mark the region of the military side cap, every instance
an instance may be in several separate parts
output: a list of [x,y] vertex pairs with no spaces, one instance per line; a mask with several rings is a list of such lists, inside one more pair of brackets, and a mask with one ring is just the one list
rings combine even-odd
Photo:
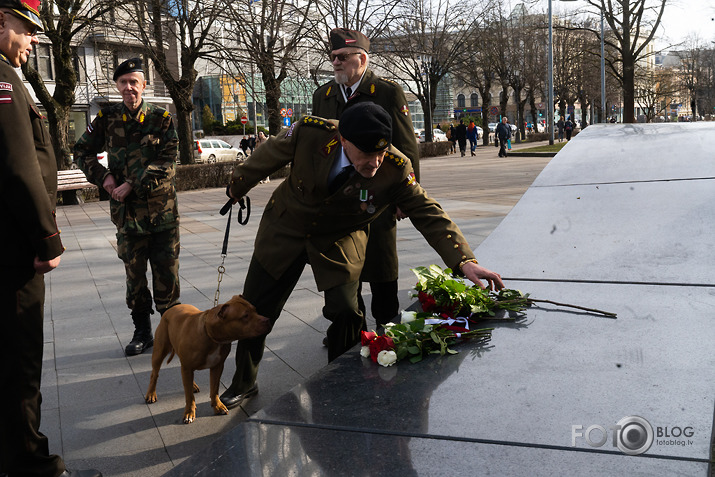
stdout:
[[357,47],[369,52],[370,42],[366,36],[360,32],[342,28],[334,28],[330,34],[330,45],[332,51],[348,47]]
[[345,110],[339,120],[339,131],[342,137],[354,144],[357,148],[364,152],[375,152],[383,150],[390,145],[392,138],[392,119],[383,107],[371,102],[362,102],[354,105]]
[[38,27],[39,31],[43,31],[43,25],[39,15],[40,4],[41,0],[0,0],[0,7],[5,7],[9,8],[26,20]]
[[142,65],[142,59],[137,57],[138,58],[131,58],[121,63],[116,69],[112,80],[116,82],[119,77],[125,74],[135,72],[144,72]]

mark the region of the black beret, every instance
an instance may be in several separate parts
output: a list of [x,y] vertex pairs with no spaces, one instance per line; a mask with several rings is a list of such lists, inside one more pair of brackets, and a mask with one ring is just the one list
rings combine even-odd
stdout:
[[22,17],[27,21],[35,25],[41,32],[43,28],[42,20],[39,18],[40,0],[0,0],[0,7],[7,7],[11,9]]
[[116,82],[119,77],[125,74],[135,72],[144,72],[142,65],[142,59],[137,57],[135,58],[131,58],[121,63],[116,69],[113,76],[113,81]]
[[354,105],[345,110],[339,119],[339,131],[342,137],[350,142],[363,152],[375,152],[380,151],[388,147],[392,140],[392,119],[384,108],[371,102],[362,102]]
[[369,52],[370,42],[366,36],[360,32],[342,28],[334,28],[330,34],[330,45],[332,51],[348,47],[357,47]]

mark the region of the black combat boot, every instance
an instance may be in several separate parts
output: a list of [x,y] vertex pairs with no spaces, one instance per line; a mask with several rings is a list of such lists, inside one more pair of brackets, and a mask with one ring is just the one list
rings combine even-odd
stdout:
[[132,317],[135,327],[134,335],[132,339],[125,349],[125,354],[129,356],[141,354],[142,353],[153,345],[153,337],[150,316],[151,311],[147,312],[132,312]]

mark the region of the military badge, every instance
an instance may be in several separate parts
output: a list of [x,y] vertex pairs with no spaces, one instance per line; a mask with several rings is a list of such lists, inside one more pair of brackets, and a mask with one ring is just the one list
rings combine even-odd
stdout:
[[4,82],[0,82],[0,91],[13,91],[13,85],[10,83]]
[[407,105],[403,105],[401,109],[401,112],[406,116],[410,115],[409,114],[409,109]]
[[377,149],[381,149],[387,147],[388,145],[387,139],[381,138],[378,142],[376,146]]
[[373,82],[370,86],[369,90],[371,95],[374,95],[376,90],[376,86]]
[[333,150],[333,148],[336,148],[338,144],[338,138],[339,137],[335,136],[322,148],[323,155],[326,156],[330,155]]
[[405,185],[409,187],[409,186],[413,186],[417,184],[417,181],[414,173],[413,172],[409,173],[409,174],[405,180]]

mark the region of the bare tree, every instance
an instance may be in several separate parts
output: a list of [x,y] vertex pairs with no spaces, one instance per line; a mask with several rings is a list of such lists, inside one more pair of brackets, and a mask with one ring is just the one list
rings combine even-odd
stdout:
[[228,52],[228,59],[236,69],[246,73],[247,66],[254,65],[260,75],[265,91],[265,100],[270,134],[276,135],[281,128],[280,103],[282,82],[286,79],[291,71],[296,71],[294,64],[299,59],[306,65],[310,65],[310,59],[303,56],[312,54],[312,45],[308,40],[308,32],[314,31],[318,21],[313,11],[314,0],[302,2],[267,1],[256,2],[251,0],[230,1],[225,0],[223,4],[224,15],[228,17],[233,28],[227,34],[232,44]]
[[28,63],[23,64],[22,70],[47,114],[51,140],[57,163],[58,169],[68,169],[71,163],[71,151],[74,141],[69,138],[69,123],[71,107],[75,104],[75,92],[78,82],[78,73],[77,68],[80,62],[77,56],[77,47],[85,39],[89,29],[110,8],[105,5],[91,5],[88,0],[51,0],[42,2],[41,15],[44,26],[44,35],[50,40],[55,82],[55,87],[52,95],[48,90],[39,72]]
[[469,35],[479,26],[481,14],[474,3],[449,0],[408,0],[401,4],[398,14],[399,22],[394,22],[386,28],[382,37],[372,42],[378,44],[378,49],[389,53],[380,63],[385,71],[406,83],[406,89],[417,97],[421,104],[424,112],[426,141],[432,141],[432,129],[433,117],[437,102],[437,90],[440,82],[450,70],[467,55],[471,54],[467,49]]
[[216,1],[210,0],[203,2],[188,2],[184,0],[128,0],[126,7],[128,16],[117,21],[117,28],[122,28],[129,34],[135,35],[145,47],[145,51],[163,82],[176,108],[177,130],[179,138],[179,151],[180,161],[185,164],[194,162],[193,152],[191,115],[194,109],[192,95],[197,76],[195,65],[199,58],[214,56],[219,46],[212,42],[216,29],[212,26],[223,12]]
[[[608,61],[610,71],[620,82],[623,93],[624,122],[629,123],[635,122],[634,110],[635,106],[636,64],[647,56],[647,46],[652,40],[661,21],[666,4],[666,0],[585,0],[588,4],[595,8],[598,15],[603,11],[605,21],[609,26],[612,36],[606,36],[604,42],[619,53],[617,57]],[[592,32],[600,37],[600,31],[594,30]]]
[[637,83],[635,98],[636,103],[643,111],[645,116],[646,122],[651,122],[655,121],[656,117],[661,115],[666,109],[679,95],[681,87],[678,83],[675,73],[670,69],[659,69],[652,71],[644,72],[642,76]]

